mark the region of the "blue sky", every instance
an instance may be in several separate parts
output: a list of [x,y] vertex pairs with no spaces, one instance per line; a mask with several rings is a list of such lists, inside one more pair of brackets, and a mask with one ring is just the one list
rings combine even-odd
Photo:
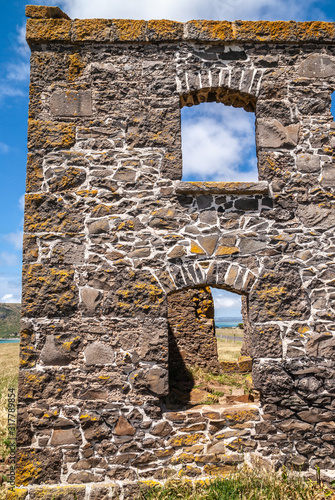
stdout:
[[[0,201],[0,302],[20,302],[21,285],[21,251],[23,212],[23,198],[25,187],[26,141],[29,74],[29,50],[24,40],[25,4],[24,0],[12,0],[4,4],[0,21],[2,37],[0,48],[0,174],[2,190]],[[73,18],[90,18],[94,17],[147,19],[154,18],[166,18],[182,21],[193,19],[208,19],[291,20],[314,20],[335,21],[335,9],[333,0],[247,0],[214,0],[207,2],[200,0],[99,0],[57,0],[49,3],[60,7]],[[199,177],[208,180],[207,169],[200,153],[209,147],[213,151],[212,166],[212,178],[229,179],[232,173],[240,173],[240,179],[251,180],[257,175],[254,148],[249,133],[253,126],[253,115],[242,110],[235,110],[234,121],[231,117],[232,108],[205,106],[183,109],[183,146],[185,178]],[[216,292],[216,310],[220,316],[239,315],[239,298]],[[244,140],[246,155],[241,157],[234,145]],[[190,137],[204,136],[205,144],[190,145]],[[42,1],[31,1],[30,4],[46,4]],[[222,122],[231,124],[223,130]],[[220,142],[221,148],[213,147]]]

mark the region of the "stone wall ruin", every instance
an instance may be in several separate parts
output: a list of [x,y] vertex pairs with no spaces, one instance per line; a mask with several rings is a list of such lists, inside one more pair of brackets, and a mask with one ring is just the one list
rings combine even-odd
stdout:
[[[324,478],[335,478],[334,416],[335,250],[334,160],[335,126],[330,110],[331,94],[335,88],[335,29],[333,23],[189,21],[71,20],[56,7],[27,6],[27,39],[32,51],[25,220],[17,472],[16,482],[22,498],[51,498],[53,494],[86,499],[105,498],[113,492],[134,499],[138,481],[159,480],[172,475],[200,478],[227,473],[241,463],[296,467],[310,474],[319,465]],[[248,317],[254,383],[261,394],[261,405],[240,405],[229,408],[205,407],[176,412],[165,408],[162,401],[169,391],[167,297],[178,290],[208,286],[220,287],[243,295]],[[255,112],[259,183],[181,182],[182,164],[180,129],[180,107],[214,101]]]

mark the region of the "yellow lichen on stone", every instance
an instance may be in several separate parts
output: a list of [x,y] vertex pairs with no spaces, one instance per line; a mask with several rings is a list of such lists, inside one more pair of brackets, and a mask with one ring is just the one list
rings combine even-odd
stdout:
[[183,463],[192,462],[195,460],[195,456],[193,454],[187,453],[181,453],[180,455],[176,456],[171,459],[171,464],[179,464]]
[[80,340],[80,337],[79,336],[75,337],[72,341],[64,342],[62,345],[63,348],[67,351],[71,351],[71,349],[73,345],[76,341]]
[[267,42],[269,41],[273,42],[280,41],[292,41],[296,40],[296,22],[292,21],[239,21],[234,23],[234,39],[238,40],[249,41]]
[[27,192],[39,190],[42,182],[44,180],[42,164],[40,158],[36,158],[33,154],[29,153],[27,157],[27,167],[26,190]]
[[61,18],[66,19],[70,19],[68,15],[63,12],[59,7],[52,7],[40,5],[27,5],[25,11],[25,15],[29,18],[40,19]]
[[207,464],[204,466],[204,470],[205,474],[207,474],[217,476],[226,476],[230,474],[235,471],[236,471],[237,467],[238,466],[232,465],[213,465]]
[[73,21],[72,26],[72,38],[74,42],[96,41],[101,42],[111,41],[111,36],[113,21],[106,19],[78,19]]
[[38,478],[42,470],[41,463],[40,461],[36,459],[36,451],[30,448],[29,452],[22,452],[18,454],[16,466],[16,482],[18,485],[27,486],[32,481]]
[[113,24],[115,31],[116,39],[122,41],[137,41],[144,40],[145,34],[146,23],[142,20],[131,20],[113,19]]
[[259,420],[259,411],[256,407],[255,409],[249,407],[248,409],[241,408],[231,409],[224,410],[221,417],[226,419],[230,425],[247,422],[250,421]]
[[202,255],[205,255],[206,253],[196,242],[192,241],[191,242],[191,250],[190,248],[191,253]]
[[82,73],[85,66],[85,63],[83,62],[81,57],[79,53],[74,53],[69,56],[69,63],[68,78],[71,82],[72,81],[79,77]]
[[122,41],[135,41],[144,40],[145,28],[145,21],[139,20],[106,19],[105,19],[87,19],[83,20],[77,20],[73,21],[73,29],[72,38],[74,42],[86,42],[93,41],[97,42]]
[[215,254],[216,256],[229,255],[234,254],[239,252],[239,250],[238,248],[234,246],[232,247],[220,245],[217,249],[217,250]]
[[26,39],[28,44],[33,43],[60,42],[71,42],[71,21],[64,19],[28,19],[26,27]]
[[181,435],[171,438],[168,444],[169,446],[178,447],[185,446],[189,446],[197,443],[202,440],[203,440],[204,436],[203,434],[196,433],[194,434],[185,434]]
[[76,136],[76,128],[74,123],[55,122],[30,119],[28,121],[28,147],[30,148],[34,147],[39,149],[61,147],[70,147],[75,144]]
[[5,499],[8,500],[23,500],[27,497],[28,493],[28,489],[20,488],[15,488],[7,490]]
[[[183,36],[183,31],[184,27],[183,23],[162,19],[164,20],[152,20],[148,21],[147,26],[147,35],[149,40],[172,40],[181,39]],[[171,154],[172,157],[169,159],[175,159]]]
[[77,499],[79,494],[81,499],[85,495],[86,487],[85,485],[74,485],[76,486],[69,485],[64,486],[40,487],[34,488],[34,500],[53,500],[58,499],[60,500],[64,498],[73,500]]
[[297,22],[297,34],[299,40],[305,40],[312,41],[321,40],[325,41],[334,39],[335,31],[334,23],[325,22],[319,21],[314,21],[310,22]]
[[284,286],[279,287],[275,286],[271,287],[266,286],[264,290],[261,290],[256,292],[259,297],[260,300],[269,301],[269,299],[274,299],[284,295],[287,295],[287,288]]
[[217,41],[217,40],[224,41],[229,41],[233,39],[233,34],[232,23],[227,21],[217,21],[197,20],[193,20],[187,23],[189,33],[191,33],[191,38],[196,38]]
[[307,326],[301,326],[297,328],[298,333],[299,333],[303,334],[309,331],[310,328]]

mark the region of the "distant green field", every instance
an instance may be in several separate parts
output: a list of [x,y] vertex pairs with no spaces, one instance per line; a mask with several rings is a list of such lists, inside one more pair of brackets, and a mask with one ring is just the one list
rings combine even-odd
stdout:
[[21,304],[8,304],[0,303],[0,338],[5,338],[13,334],[19,334],[20,330],[20,318]]

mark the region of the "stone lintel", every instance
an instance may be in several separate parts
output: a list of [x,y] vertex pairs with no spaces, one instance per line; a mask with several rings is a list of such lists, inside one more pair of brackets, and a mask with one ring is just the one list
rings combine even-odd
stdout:
[[65,19],[69,20],[72,19],[57,6],[49,6],[31,5],[27,5],[25,11],[26,17],[36,19]]
[[26,16],[32,18],[27,21],[27,43],[32,44],[39,44],[51,42],[67,42],[77,44],[95,42],[104,43],[127,42],[162,42],[195,41],[203,43],[243,43],[247,42],[266,43],[329,43],[335,41],[335,23],[315,21],[307,22],[283,21],[212,21],[200,20],[183,23],[167,20],[154,20],[106,19],[77,19],[69,22],[70,18],[57,7],[33,6],[26,6]]
[[176,194],[268,194],[268,182],[264,181],[258,182],[189,182],[179,181],[176,186],[175,189]]

